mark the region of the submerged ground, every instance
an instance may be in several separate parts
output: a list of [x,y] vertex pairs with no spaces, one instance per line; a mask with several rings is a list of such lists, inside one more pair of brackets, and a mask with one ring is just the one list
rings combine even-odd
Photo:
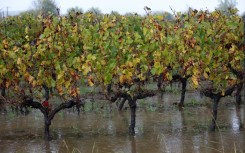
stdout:
[[187,93],[186,100],[186,106],[182,112],[179,112],[177,108],[172,104],[179,101],[180,96],[178,92],[171,92],[142,100],[137,102],[138,106],[136,116],[136,136],[132,137],[128,135],[128,128],[130,117],[130,111],[126,107],[122,112],[117,111],[115,103],[111,105],[104,101],[95,100],[93,108],[89,99],[86,103],[85,111],[79,115],[71,109],[66,111],[61,112],[55,117],[51,126],[51,132],[52,140],[46,143],[43,138],[43,115],[37,110],[33,110],[27,115],[18,114],[10,112],[0,115],[0,152],[5,153],[14,152],[18,153],[37,152],[56,152],[65,153],[69,152],[96,153],[153,153],[167,152],[171,153],[190,152],[200,153],[233,152],[245,152],[245,131],[243,126],[244,120],[244,111],[243,106],[238,110],[234,104],[234,97],[230,97],[222,99],[218,114],[218,129],[215,133],[208,130],[211,118],[210,100],[206,98],[201,99],[198,92],[193,91]]

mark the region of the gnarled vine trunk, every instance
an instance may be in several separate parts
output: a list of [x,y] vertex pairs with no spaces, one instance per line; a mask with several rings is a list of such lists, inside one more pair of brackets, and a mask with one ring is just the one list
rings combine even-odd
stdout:
[[187,86],[187,78],[181,78],[180,80],[182,84],[181,97],[179,105],[179,108],[181,111],[184,106],[185,95]]
[[44,114],[44,134],[45,140],[50,140],[50,132],[49,127],[50,129],[51,121],[49,119],[47,114]]
[[236,97],[236,105],[239,107],[241,104],[242,100],[241,96],[241,92],[243,87],[243,83],[239,83],[237,86]]
[[[236,75],[236,76],[241,82],[237,84],[237,88],[235,96],[236,96],[236,105],[239,109],[242,100],[241,99],[241,92],[243,87],[244,81],[243,83],[245,76],[244,78],[244,74],[245,72],[239,71],[233,68],[229,62],[228,65],[227,65],[229,69],[230,69],[232,73]],[[244,62],[245,64],[245,61]]]
[[62,110],[68,108],[72,108],[75,104],[76,106],[76,102],[72,100],[68,101],[69,102],[62,103],[54,109],[51,111],[47,110],[49,109],[45,107],[40,103],[35,101],[34,102],[32,98],[26,98],[25,101],[26,105],[33,108],[38,109],[41,111],[44,116],[44,134],[45,140],[50,140],[50,127],[52,120],[57,113]]
[[[4,79],[2,83],[2,86],[1,95],[4,99],[6,95],[6,79]],[[5,107],[4,106],[4,100],[0,100],[0,111],[2,106],[4,108],[2,109],[6,112],[7,111]]]
[[136,115],[136,106],[137,108],[136,101],[139,99],[143,99],[147,97],[151,97],[155,95],[155,92],[151,91],[148,91],[138,90],[133,96],[129,94],[130,93],[124,91],[120,91],[114,92],[114,97],[108,97],[108,95],[106,95],[108,100],[112,101],[110,102],[114,102],[119,98],[123,98],[122,102],[124,103],[127,100],[130,107],[130,111],[131,115],[129,129],[129,134],[133,136],[135,135],[135,131]]
[[236,87],[235,85],[231,87],[227,89],[226,89],[224,93],[221,92],[215,93],[213,89],[205,89],[201,91],[205,96],[211,98],[213,100],[212,111],[212,119],[211,123],[210,128],[211,131],[215,131],[217,123],[216,125],[216,123],[218,110],[218,106],[219,102],[222,97],[230,96],[235,89]]
[[125,98],[123,98],[120,102],[118,108],[119,111],[121,111],[127,99]]
[[215,131],[216,127],[216,123],[218,110],[218,104],[220,100],[221,97],[217,96],[215,96],[213,97],[212,112],[212,119],[210,129],[211,131]]
[[178,74],[174,74],[176,75],[173,75],[173,81],[180,81],[182,85],[181,94],[180,103],[179,101],[178,106],[180,111],[183,109],[184,105],[185,95],[187,87],[187,84],[188,78],[192,77],[190,75],[184,76],[184,77]]
[[129,102],[131,117],[129,129],[129,134],[133,136],[135,135],[135,131],[136,117],[136,100],[133,98],[132,100],[130,97]]

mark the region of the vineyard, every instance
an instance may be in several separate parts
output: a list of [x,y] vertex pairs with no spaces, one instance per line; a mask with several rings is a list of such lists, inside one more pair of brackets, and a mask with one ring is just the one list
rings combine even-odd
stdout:
[[[0,23],[0,42],[0,61],[1,109],[11,106],[31,107],[40,110],[44,116],[45,138],[50,139],[49,128],[54,117],[61,110],[73,107],[81,107],[86,96],[81,93],[81,87],[92,86],[96,87],[107,101],[111,102],[120,101],[121,108],[127,100],[130,107],[131,115],[131,120],[129,131],[131,135],[135,135],[135,129],[137,100],[152,97],[159,93],[164,91],[165,86],[177,81],[181,83],[181,96],[178,105],[180,112],[183,108],[187,84],[205,96],[211,98],[213,102],[213,117],[210,130],[215,130],[215,123],[217,118],[218,104],[221,98],[232,95],[236,95],[236,104],[240,105],[242,100],[241,96],[244,82],[244,73],[243,66],[244,54],[243,19],[237,14],[237,10],[230,10],[228,15],[217,10],[213,12],[190,10],[186,13],[174,13],[174,20],[169,20],[161,15],[153,15],[149,12],[144,16],[137,15],[127,16],[113,14],[97,15],[90,13],[76,13],[65,16],[58,15],[40,16],[36,17],[30,14],[5,18]],[[61,97],[60,105],[55,106],[48,101],[55,97]],[[157,88],[156,90],[147,88],[147,84],[154,84]]]

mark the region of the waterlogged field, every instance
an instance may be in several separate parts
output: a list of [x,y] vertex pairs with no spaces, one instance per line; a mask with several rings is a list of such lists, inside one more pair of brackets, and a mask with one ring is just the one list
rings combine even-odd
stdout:
[[[244,37],[243,31],[244,29],[242,17],[238,15],[236,9],[229,9],[227,14],[217,10],[211,12],[207,11],[190,9],[187,13],[175,13],[175,19],[165,20],[165,16],[153,15],[146,9],[146,16],[135,15],[125,16],[113,14],[76,13],[65,16],[56,15],[36,16],[29,14],[4,18],[1,23],[0,36],[0,84],[1,88],[0,105],[9,105],[8,111],[0,116],[0,152],[86,152],[105,152],[147,152],[244,152],[244,128],[241,123],[244,123],[244,108],[236,109],[234,105],[235,101],[230,95],[236,95],[236,104],[240,103],[244,77],[243,63],[244,59],[243,45]],[[181,82],[181,91],[173,91],[163,95],[154,95],[167,84],[175,81]],[[10,108],[17,105],[35,108],[40,110],[30,109],[30,113],[25,115],[12,112]],[[110,105],[108,101],[113,102],[119,99],[127,100],[130,104],[119,113],[115,104]],[[211,99],[201,99],[198,92],[192,91],[185,95],[187,84],[201,91],[204,96],[211,98],[214,105],[211,112]],[[101,89],[99,94],[93,93],[85,95],[80,92],[80,88],[89,86]],[[81,104],[81,97],[86,99],[85,111],[79,115],[70,108]],[[148,90],[146,84],[154,81],[155,90]],[[212,117],[212,129],[214,130],[217,124],[216,132],[208,132]],[[61,98],[57,101],[53,99],[53,92]],[[177,104],[181,110],[185,99],[185,107],[181,113],[178,109]],[[103,91],[104,100],[97,100]],[[135,118],[136,102],[138,106]],[[90,97],[95,96],[94,100]]]
[[78,114],[71,109],[59,113],[54,119],[51,126],[51,134],[52,140],[49,142],[43,140],[43,115],[37,110],[32,110],[27,116],[10,112],[6,114],[0,115],[0,147],[1,153],[7,153],[11,152],[20,153],[47,152],[56,152],[65,153],[69,152],[96,153],[144,153],[155,152],[153,153],[167,152],[171,153],[188,152],[214,153],[223,152],[245,152],[245,132],[242,123],[244,123],[244,108],[237,109],[234,105],[234,98],[230,97],[223,99],[219,108],[217,125],[219,129],[215,132],[210,132],[209,127],[211,118],[210,99],[200,99],[198,92],[187,93],[186,106],[182,112],[178,111],[177,107],[172,104],[178,102],[180,95],[176,92],[169,93],[138,101],[138,106],[136,114],[136,136],[133,137],[128,135],[128,128],[130,121],[130,112],[126,103],[124,110],[120,112],[115,108],[115,104],[110,105],[105,102],[95,100],[93,108],[90,101],[86,102],[85,111]]

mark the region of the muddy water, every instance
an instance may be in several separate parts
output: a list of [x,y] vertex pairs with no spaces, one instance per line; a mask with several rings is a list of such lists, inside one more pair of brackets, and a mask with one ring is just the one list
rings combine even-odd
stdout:
[[48,142],[43,141],[43,116],[39,111],[34,110],[26,116],[9,112],[0,116],[0,153],[7,153],[13,152],[22,153],[44,152],[49,153],[57,152],[64,153],[71,152],[94,153],[159,153],[163,152],[176,153],[189,153],[193,152],[197,153],[240,152],[245,152],[245,135],[244,128],[240,125],[244,120],[244,115],[243,108],[237,110],[232,103],[235,99],[231,98],[222,100],[218,115],[218,123],[219,130],[211,133],[208,129],[210,123],[211,115],[208,99],[202,99],[195,93],[188,93],[186,101],[188,106],[184,108],[184,112],[180,112],[172,104],[178,101],[180,96],[174,93],[146,99],[138,102],[138,106],[136,120],[136,136],[131,138],[128,134],[128,127],[130,119],[130,113],[128,109],[118,113],[114,108],[112,112],[108,113],[106,105],[100,110],[92,111],[88,110],[78,115],[70,110],[61,112],[55,117],[52,123],[51,130],[52,140]]

